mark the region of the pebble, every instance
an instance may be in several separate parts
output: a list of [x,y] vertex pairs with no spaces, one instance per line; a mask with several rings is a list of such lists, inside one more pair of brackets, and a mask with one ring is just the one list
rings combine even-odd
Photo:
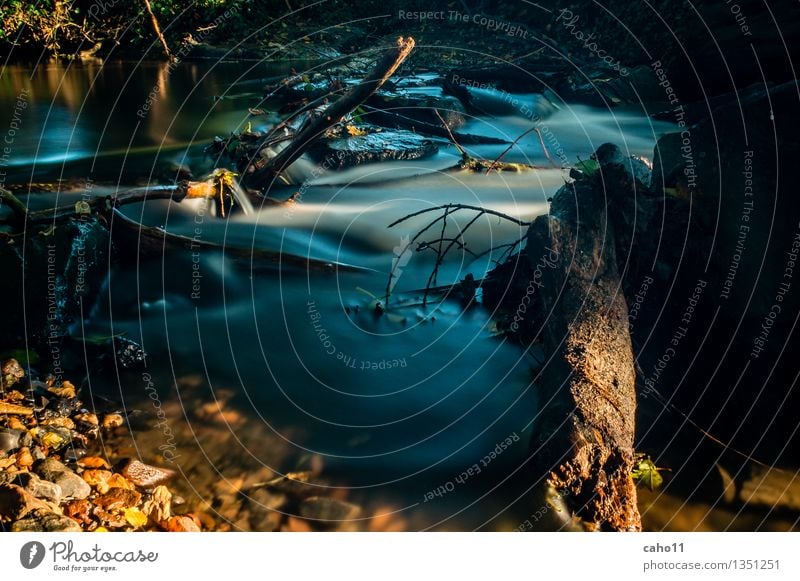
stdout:
[[200,528],[196,522],[189,516],[172,516],[166,523],[166,530],[169,532],[200,532]]
[[27,472],[16,475],[16,483],[24,488],[24,489],[35,497],[41,499],[45,499],[55,503],[59,503],[63,495],[60,485],[42,479],[32,473]]
[[4,402],[0,402],[0,414],[19,415],[23,415],[27,416],[33,414],[33,409],[28,407],[18,405]]
[[10,529],[14,532],[81,532],[82,529],[78,523],[70,518],[45,509],[34,510],[27,518],[16,521]]
[[9,359],[3,363],[1,371],[2,373],[2,387],[6,389],[13,386],[22,379],[25,375],[24,369],[21,366],[16,359]]
[[153,521],[157,523],[168,520],[171,516],[171,509],[172,493],[164,486],[157,486],[149,497],[144,503],[142,507],[142,512]]
[[0,429],[0,452],[9,452],[18,448],[21,436],[23,432],[15,429]]
[[50,506],[43,501],[37,498],[18,485],[12,484],[4,484],[0,486],[0,516],[4,520],[17,520],[24,517],[30,512],[39,509],[50,510]]
[[105,459],[98,456],[87,456],[82,458],[77,461],[78,466],[85,468],[93,468],[108,469],[111,467]]
[[39,462],[35,467],[35,472],[44,479],[56,483],[61,487],[64,498],[75,499],[79,499],[86,498],[91,492],[91,487],[79,476],[60,462],[52,458],[47,458]]
[[141,494],[135,491],[122,488],[111,488],[108,492],[95,499],[95,504],[106,511],[110,512],[115,510],[133,507],[139,504],[142,498]]
[[360,507],[353,504],[325,497],[310,497],[303,501],[300,506],[300,515],[307,519],[321,521],[342,521],[351,520],[357,517],[360,513]]
[[90,513],[91,505],[88,500],[84,499],[71,501],[64,508],[64,514],[85,525],[87,525],[91,523]]
[[76,389],[74,385],[70,382],[65,380],[59,387],[51,387],[47,390],[52,394],[60,398],[71,399],[76,397]]
[[76,414],[73,418],[75,421],[80,422],[87,424],[91,426],[98,426],[99,424],[98,416],[96,414],[89,412],[85,412]]
[[107,414],[103,417],[101,426],[105,429],[111,429],[119,427],[123,425],[124,421],[123,417],[119,414],[113,413],[115,414]]
[[159,468],[149,465],[137,460],[132,459],[126,462],[120,471],[122,475],[138,487],[147,488],[152,488],[169,480],[176,475],[176,471]]

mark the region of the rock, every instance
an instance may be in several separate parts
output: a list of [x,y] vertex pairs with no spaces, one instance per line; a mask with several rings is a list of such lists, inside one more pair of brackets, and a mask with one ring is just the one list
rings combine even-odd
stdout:
[[152,521],[158,523],[168,520],[171,516],[171,509],[172,493],[164,486],[157,486],[145,501],[142,507],[142,512]]
[[4,402],[0,402],[0,414],[17,415],[23,415],[28,416],[33,414],[33,409],[28,407],[18,405]]
[[269,490],[265,488],[258,488],[247,495],[247,504],[250,515],[250,520],[249,522],[251,530],[264,532],[278,530],[283,516],[279,510],[288,502],[288,496],[284,493]]
[[24,378],[25,374],[24,370],[18,362],[17,360],[12,358],[7,360],[2,364],[2,368],[0,370],[2,381],[0,388],[7,389],[13,386]]
[[0,517],[4,520],[17,520],[23,517],[32,511],[39,509],[49,511],[50,507],[47,503],[37,498],[21,487],[14,484],[4,484],[0,486]]
[[44,479],[59,485],[61,487],[64,498],[77,499],[86,498],[91,492],[91,487],[79,476],[60,462],[52,458],[46,458],[35,465],[35,472]]
[[96,456],[89,456],[81,458],[77,462],[78,466],[85,468],[92,468],[109,469],[110,466],[106,460],[100,457]]
[[61,385],[57,387],[56,386],[48,388],[48,392],[60,398],[64,398],[71,399],[76,397],[76,388],[71,382],[67,381],[63,381]]
[[151,488],[163,483],[171,479],[176,475],[175,471],[167,469],[159,468],[149,465],[137,460],[131,460],[127,461],[121,469],[119,473],[137,486],[143,488]]
[[45,509],[39,509],[34,511],[26,518],[16,521],[10,529],[14,532],[81,532],[81,528],[79,524],[70,518]]
[[310,497],[303,501],[300,506],[300,515],[307,519],[325,522],[335,522],[351,520],[355,518],[359,515],[361,510],[359,506],[339,500],[323,497]]
[[101,425],[105,429],[111,429],[119,427],[124,424],[124,418],[119,414],[114,413],[112,414],[107,414],[103,417]]
[[200,532],[201,530],[198,524],[189,516],[172,516],[166,523],[165,529],[169,532]]
[[48,500],[57,504],[59,503],[63,495],[60,485],[42,479],[32,473],[26,472],[17,475],[16,479],[16,483],[22,487],[28,492],[37,498]]
[[[108,470],[98,469],[86,469],[81,475],[84,480],[91,486],[98,489],[101,493],[105,493],[110,487],[107,483],[112,476],[112,472]],[[101,485],[105,485],[105,490],[101,490]]]
[[40,426],[31,431],[34,438],[44,446],[52,451],[56,451],[69,445],[72,441],[72,432],[68,429],[55,426]]
[[15,450],[19,447],[20,439],[23,433],[21,430],[10,429],[6,428],[7,429],[0,429],[0,452],[6,453]]
[[65,428],[70,430],[75,429],[75,424],[70,418],[66,417],[54,417],[42,420],[40,423],[41,426],[54,427],[58,427]]
[[28,447],[23,447],[16,453],[16,463],[19,468],[28,468],[33,465],[34,459]]
[[437,144],[433,141],[410,131],[402,130],[373,131],[368,134],[319,140],[310,148],[309,153],[316,161],[327,164],[331,169],[339,169],[367,163],[397,160],[412,160],[421,159],[434,154],[439,150]]
[[95,499],[95,504],[105,510],[109,512],[120,509],[128,508],[136,506],[141,502],[142,495],[135,491],[122,488],[111,488],[108,492]]
[[87,412],[82,413],[78,413],[73,417],[74,421],[86,424],[90,426],[99,426],[99,421],[97,415],[93,413]]
[[[452,96],[414,93],[392,93],[385,91],[379,91],[367,100],[367,105],[379,110],[375,112],[370,112],[368,120],[377,119],[380,124],[381,111],[398,114],[416,121],[441,126],[441,122],[435,112],[437,110],[445,122],[451,129],[463,126],[466,121],[465,108],[459,99]],[[430,90],[441,92],[439,87]]]
[[92,521],[90,517],[90,511],[92,507],[89,501],[85,499],[75,500],[67,504],[64,508],[64,514],[69,517],[84,525],[89,525]]

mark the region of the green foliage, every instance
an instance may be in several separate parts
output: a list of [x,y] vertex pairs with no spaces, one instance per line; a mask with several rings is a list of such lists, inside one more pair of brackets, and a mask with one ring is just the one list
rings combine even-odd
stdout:
[[637,484],[643,484],[653,491],[659,488],[663,483],[663,476],[659,473],[666,468],[657,467],[648,455],[637,453],[634,461],[634,465],[632,473],[632,477]]

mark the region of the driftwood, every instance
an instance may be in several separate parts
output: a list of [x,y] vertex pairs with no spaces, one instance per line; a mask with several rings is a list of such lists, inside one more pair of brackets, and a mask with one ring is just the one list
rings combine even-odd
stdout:
[[247,178],[248,184],[256,187],[265,185],[268,181],[276,176],[302,155],[312,143],[371,96],[387,81],[413,50],[415,43],[414,39],[400,37],[395,46],[384,54],[367,77],[360,83],[327,107],[320,115],[299,131],[291,143],[262,167],[255,169]]
[[534,273],[529,289],[534,289],[536,305],[544,315],[543,342],[548,358],[541,375],[541,420],[536,427],[532,443],[533,454],[540,474],[546,474],[546,488],[564,499],[566,506],[586,530],[640,531],[641,523],[636,503],[636,491],[632,476],[636,400],[634,360],[627,316],[628,312],[618,273],[614,233],[607,213],[605,192],[590,180],[567,185],[554,197],[550,215],[538,218],[529,230],[527,251]]

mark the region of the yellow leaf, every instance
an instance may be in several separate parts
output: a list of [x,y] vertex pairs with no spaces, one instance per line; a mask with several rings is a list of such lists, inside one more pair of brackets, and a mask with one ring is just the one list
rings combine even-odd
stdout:
[[102,526],[98,526],[94,531],[95,532],[109,532],[107,528]]
[[125,509],[124,513],[126,521],[134,528],[138,528],[144,526],[147,522],[147,516],[143,513],[139,509],[134,507]]

